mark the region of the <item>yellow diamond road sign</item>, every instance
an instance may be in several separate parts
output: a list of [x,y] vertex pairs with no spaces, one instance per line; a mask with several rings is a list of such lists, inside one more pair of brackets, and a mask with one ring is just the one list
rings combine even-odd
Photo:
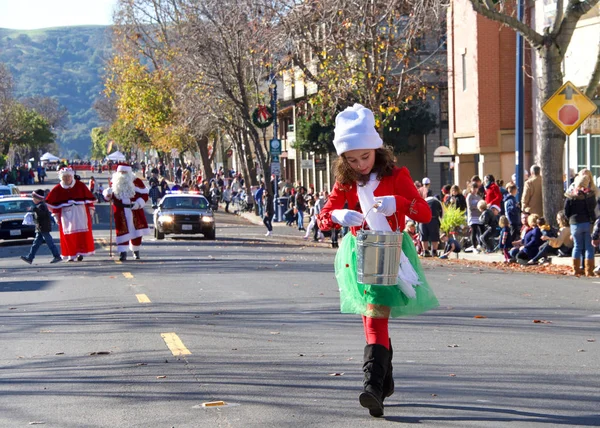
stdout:
[[553,123],[567,135],[569,135],[575,131],[587,117],[593,113],[597,107],[589,98],[582,93],[570,82],[566,82],[559,90],[551,96],[542,107],[543,112],[551,119]]

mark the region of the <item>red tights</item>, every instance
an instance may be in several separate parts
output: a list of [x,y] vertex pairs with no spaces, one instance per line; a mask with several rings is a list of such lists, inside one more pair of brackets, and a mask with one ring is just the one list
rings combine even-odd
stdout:
[[362,316],[366,340],[368,345],[379,344],[389,349],[389,341],[388,318],[374,318],[368,317]]

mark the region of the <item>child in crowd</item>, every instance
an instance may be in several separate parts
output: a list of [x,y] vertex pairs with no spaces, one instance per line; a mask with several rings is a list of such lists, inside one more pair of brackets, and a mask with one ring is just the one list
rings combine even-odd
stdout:
[[535,256],[539,252],[539,248],[543,242],[541,239],[542,233],[539,226],[546,224],[544,220],[540,218],[537,214],[532,214],[528,217],[527,222],[531,229],[526,233],[516,254],[514,260],[522,264],[524,264]]
[[540,260],[545,259],[549,261],[549,255],[558,253],[559,256],[566,257],[572,256],[573,242],[570,231],[570,225],[563,210],[557,214],[556,220],[560,227],[558,234],[555,236],[550,236],[553,234],[543,231],[547,227],[542,227],[542,233],[541,240],[545,242],[540,247],[538,254],[528,262],[528,265],[536,265]]
[[[316,204],[315,199],[311,197],[308,201],[309,213],[309,223],[305,234],[302,238],[307,240],[311,233],[313,228],[316,227],[316,214],[317,216],[316,208]],[[324,237],[321,231],[319,229],[317,239],[314,241],[322,241]]]
[[499,239],[499,248],[502,249],[505,259],[505,263],[510,263],[510,257],[509,251],[512,247],[512,234],[510,224],[508,218],[505,216],[501,216],[499,220],[499,225],[501,228]]
[[461,252],[461,247],[459,243],[456,239],[450,237],[445,233],[440,234],[440,241],[445,244],[444,253],[438,258],[443,259],[448,259],[448,257],[452,252],[457,254]]
[[480,243],[484,251],[488,253],[493,252],[495,248],[494,239],[498,233],[498,221],[497,217],[500,211],[499,207],[496,205],[491,205],[489,208],[484,200],[478,202],[477,207],[482,212],[480,219],[484,231],[480,237]]
[[423,254],[423,247],[421,242],[419,233],[417,232],[416,225],[413,221],[408,221],[406,224],[405,232],[410,236],[417,251],[418,255],[422,256]]
[[22,260],[29,264],[32,264],[36,253],[43,242],[45,242],[52,253],[54,258],[52,259],[50,263],[56,263],[62,260],[58,249],[54,243],[50,233],[52,228],[52,216],[45,202],[45,191],[42,189],[38,189],[32,193],[32,199],[35,205],[32,210],[33,218],[36,228],[36,234],[33,243],[27,256],[21,256],[21,260]]

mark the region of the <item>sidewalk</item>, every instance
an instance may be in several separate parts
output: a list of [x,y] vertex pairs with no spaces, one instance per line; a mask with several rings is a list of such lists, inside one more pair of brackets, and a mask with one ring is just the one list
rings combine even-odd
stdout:
[[[457,258],[454,254],[449,257],[450,260],[462,260],[493,264],[503,264],[504,260],[503,254],[499,252],[488,254],[482,252],[481,254],[460,252]],[[286,226],[285,222],[273,222],[273,238],[282,237],[302,240],[303,234],[294,227],[290,227]],[[570,267],[572,264],[572,259],[569,257],[563,257],[551,256],[551,265],[566,266]],[[259,225],[263,225],[262,219],[251,212],[245,212],[237,214],[254,224]],[[326,247],[331,247],[328,237],[321,243],[312,242],[312,236],[309,240],[304,242]],[[422,260],[428,260],[432,261],[438,259],[432,258],[425,258]],[[537,266],[527,266],[527,268],[535,269]],[[298,232],[297,234],[293,232]]]

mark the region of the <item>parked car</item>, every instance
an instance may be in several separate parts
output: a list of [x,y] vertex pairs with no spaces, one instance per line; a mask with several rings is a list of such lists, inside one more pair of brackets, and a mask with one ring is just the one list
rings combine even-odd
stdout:
[[208,200],[203,196],[199,194],[190,192],[189,193],[178,192],[165,195],[159,202],[153,216],[154,230],[154,237],[159,240],[164,239],[166,234],[202,234],[206,239],[213,240],[216,238],[216,227],[213,212],[209,205]]
[[4,240],[15,239],[23,239],[35,237],[35,226],[29,225],[23,225],[23,220],[26,213],[31,212],[34,204],[31,198],[18,196],[0,196],[0,239]]
[[13,184],[9,184],[7,185],[0,185],[0,196],[14,195],[16,196],[20,195],[20,192],[18,187]]

